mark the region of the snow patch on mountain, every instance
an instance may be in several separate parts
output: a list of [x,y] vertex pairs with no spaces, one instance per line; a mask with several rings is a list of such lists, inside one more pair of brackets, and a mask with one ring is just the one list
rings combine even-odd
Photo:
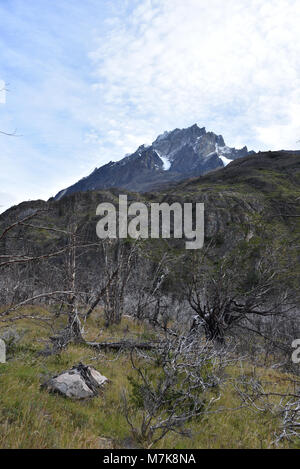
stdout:
[[56,199],[56,200],[60,200],[66,193],[68,189],[64,189],[66,190],[61,191],[61,193],[59,193]]
[[222,155],[218,155],[219,157],[222,161],[224,165],[225,166],[226,166],[231,162],[234,160],[230,159],[229,159]]
[[167,157],[163,156],[156,150],[155,151],[158,157],[162,160],[163,164],[163,170],[166,171],[170,169],[171,163],[168,159]]
[[222,147],[223,146],[219,146],[216,142],[216,153],[223,163],[224,167],[228,165],[229,163],[233,161],[233,160],[226,157],[225,155],[227,154],[227,155],[231,153],[231,149],[227,146],[226,145]]

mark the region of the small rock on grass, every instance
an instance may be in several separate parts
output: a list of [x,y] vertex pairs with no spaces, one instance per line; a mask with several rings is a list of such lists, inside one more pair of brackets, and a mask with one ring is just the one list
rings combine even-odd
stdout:
[[73,399],[84,399],[98,396],[100,391],[105,383],[108,382],[108,379],[92,367],[80,363],[72,367],[72,369],[64,371],[58,375],[53,377],[42,385],[42,387],[52,393],[57,393]]

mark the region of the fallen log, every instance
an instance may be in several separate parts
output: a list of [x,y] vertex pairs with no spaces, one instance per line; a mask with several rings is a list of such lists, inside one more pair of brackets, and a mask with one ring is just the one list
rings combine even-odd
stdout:
[[85,342],[85,344],[96,349],[105,351],[108,350],[113,350],[118,351],[123,349],[124,350],[131,350],[135,349],[144,350],[152,350],[156,348],[156,344],[154,343],[145,342],[125,341],[122,341],[118,342],[103,342],[99,343],[93,342]]

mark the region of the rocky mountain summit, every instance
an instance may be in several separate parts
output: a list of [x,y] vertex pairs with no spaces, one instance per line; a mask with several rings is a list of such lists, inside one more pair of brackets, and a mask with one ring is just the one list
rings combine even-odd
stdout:
[[198,176],[225,166],[235,159],[246,156],[250,153],[246,146],[239,150],[226,146],[223,137],[212,132],[207,132],[205,127],[201,128],[195,124],[185,129],[176,129],[158,136],[156,140],[149,146],[142,145],[132,154],[126,156],[118,162],[110,162],[96,169],[89,175],[68,188],[59,192],[54,199],[58,200],[74,192],[104,189],[116,187],[139,192],[148,191],[166,182],[177,181],[193,176]]

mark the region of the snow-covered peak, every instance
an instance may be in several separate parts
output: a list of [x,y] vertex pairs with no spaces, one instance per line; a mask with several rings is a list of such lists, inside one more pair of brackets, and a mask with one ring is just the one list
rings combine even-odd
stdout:
[[154,186],[159,182],[176,181],[193,176],[201,175],[227,165],[232,161],[250,154],[247,147],[237,149],[226,146],[222,135],[218,135],[211,131],[207,132],[205,127],[200,128],[196,123],[190,127],[183,129],[177,128],[171,131],[167,131],[160,135],[150,146],[140,145],[134,153],[125,155],[122,160],[108,163],[102,166],[83,180],[81,180],[57,194],[56,200],[78,191],[84,191],[114,187],[123,187],[129,190],[146,190]]

